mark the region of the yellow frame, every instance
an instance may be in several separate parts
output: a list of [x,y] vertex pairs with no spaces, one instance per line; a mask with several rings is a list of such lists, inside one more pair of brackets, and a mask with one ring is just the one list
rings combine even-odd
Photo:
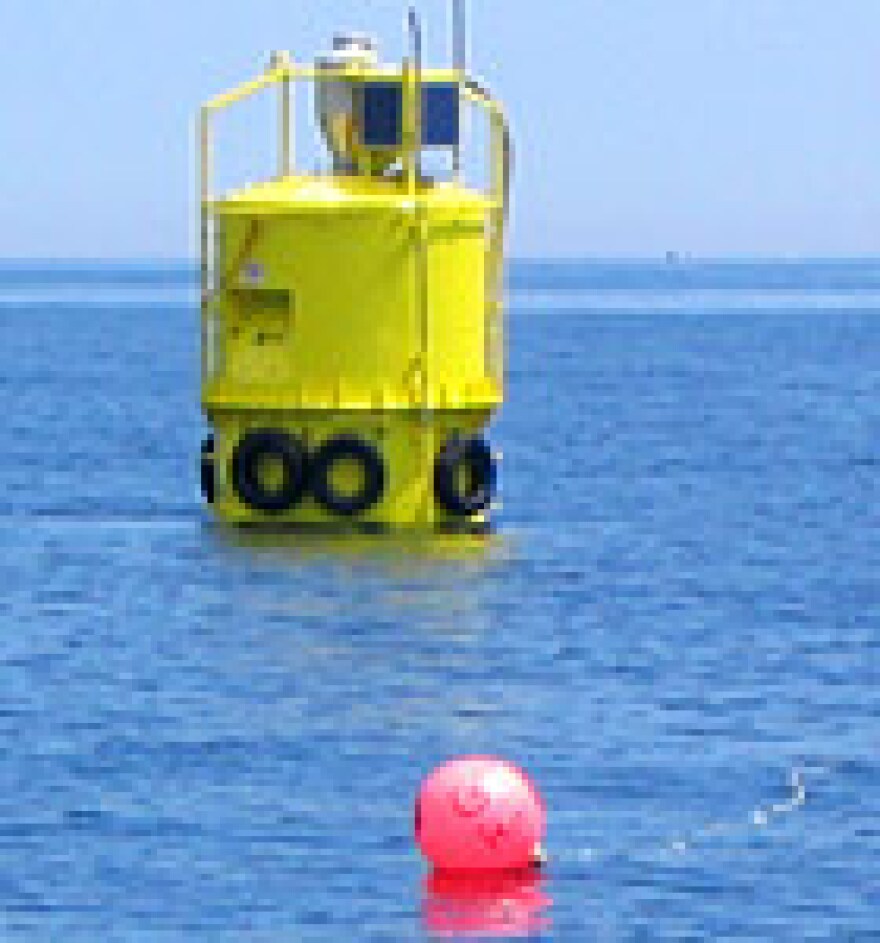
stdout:
[[[201,107],[199,122],[199,202],[201,309],[201,368],[203,381],[209,376],[209,307],[216,288],[213,245],[214,219],[212,209],[215,198],[213,193],[214,163],[213,117],[221,111],[265,89],[280,85],[279,112],[278,173],[281,178],[294,174],[295,158],[293,134],[294,82],[303,80],[315,83],[354,77],[396,78],[401,73],[390,69],[332,68],[297,65],[286,52],[274,53],[267,69],[257,77],[211,99]],[[477,82],[458,70],[433,70],[423,73],[419,62],[408,59],[403,63],[404,100],[402,149],[405,184],[415,209],[419,210],[418,185],[421,145],[420,87],[426,75],[435,80],[446,78],[459,84],[463,100],[482,108],[489,121],[489,174],[492,202],[490,231],[487,240],[486,326],[498,325],[503,303],[504,248],[509,199],[512,152],[508,123],[502,106]],[[495,372],[499,381],[502,358],[489,349],[492,331],[486,330],[487,362],[496,364]]]

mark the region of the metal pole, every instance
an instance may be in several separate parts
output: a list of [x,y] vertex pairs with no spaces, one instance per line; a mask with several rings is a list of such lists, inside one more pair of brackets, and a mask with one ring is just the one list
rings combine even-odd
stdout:
[[[421,25],[415,8],[410,6],[408,18],[410,54],[409,58],[410,68],[409,72],[411,145],[413,149],[411,164],[410,195],[414,204],[415,266],[415,291],[421,352],[421,364],[420,415],[425,469],[433,469],[434,453],[433,418],[431,414],[430,357],[430,310],[428,276],[428,223],[425,204],[419,192],[422,179],[422,104],[423,42]],[[431,489],[425,493],[425,517],[429,521],[431,513]]]
[[283,72],[280,81],[278,139],[278,176],[283,179],[291,173],[292,146],[291,123],[291,78],[289,69],[290,63],[289,55],[281,50],[272,54],[270,61],[270,69]]
[[280,83],[280,152],[279,156],[280,168],[280,175],[283,179],[291,174],[291,133],[290,106],[291,88],[290,77],[286,75]]
[[422,78],[423,64],[422,31],[418,16],[414,7],[410,7],[408,16],[410,51],[410,59],[413,69],[411,88],[412,126],[413,136],[412,144],[413,148],[413,164],[417,184],[421,177],[422,119],[421,109],[422,97]]
[[463,73],[467,70],[467,23],[466,0],[451,0],[452,7],[451,16],[451,49],[453,66],[456,71]]
[[462,115],[461,100],[461,87],[467,66],[467,23],[466,0],[451,0],[451,53],[453,68],[457,74],[457,79],[459,87],[459,138],[452,152],[452,171],[454,180],[460,183],[462,175],[461,120]]

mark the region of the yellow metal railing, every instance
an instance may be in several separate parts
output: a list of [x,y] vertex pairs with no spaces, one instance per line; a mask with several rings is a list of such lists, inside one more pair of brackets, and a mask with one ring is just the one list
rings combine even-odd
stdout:
[[484,331],[485,336],[487,373],[500,389],[503,384],[504,350],[503,315],[504,303],[504,258],[512,166],[512,145],[509,127],[503,108],[486,90],[473,80],[465,79],[461,86],[466,100],[486,109],[490,123],[490,190],[493,198],[486,261],[486,321]]
[[[214,372],[211,312],[218,286],[216,268],[214,202],[214,117],[223,110],[269,88],[279,86],[279,107],[278,176],[283,179],[294,174],[296,165],[294,141],[294,85],[296,81],[326,82],[343,80],[365,75],[358,67],[305,66],[295,63],[285,51],[272,54],[268,68],[255,78],[211,99],[201,107],[199,122],[199,207],[202,357],[202,375],[204,380]],[[445,74],[459,84],[462,100],[481,108],[488,117],[490,134],[488,153],[491,206],[486,259],[486,360],[489,374],[499,385],[502,381],[503,345],[502,329],[504,254],[512,159],[510,134],[503,108],[483,87],[460,71],[452,70]],[[420,206],[418,198],[421,164],[421,86],[424,79],[419,55],[405,61],[402,72],[404,99],[401,155],[405,185],[416,209]],[[402,73],[368,69],[368,74],[387,79]],[[456,154],[455,173],[460,174],[460,159]]]

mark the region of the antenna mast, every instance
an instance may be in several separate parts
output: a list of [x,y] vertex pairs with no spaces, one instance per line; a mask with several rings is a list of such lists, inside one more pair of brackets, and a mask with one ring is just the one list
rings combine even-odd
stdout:
[[451,49],[454,70],[464,73],[467,68],[467,21],[466,0],[450,0],[452,8],[451,13]]
[[[453,67],[457,74],[459,83],[463,83],[467,68],[467,19],[466,0],[450,0],[451,6],[450,23],[451,33],[450,42]],[[452,158],[452,169],[454,180],[461,182],[462,164],[461,142],[460,138],[453,149]],[[461,114],[461,99],[459,94],[459,113]]]

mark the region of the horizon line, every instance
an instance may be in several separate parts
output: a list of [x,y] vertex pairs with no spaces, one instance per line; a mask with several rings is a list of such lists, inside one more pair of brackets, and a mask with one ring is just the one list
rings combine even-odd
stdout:
[[[632,264],[678,266],[717,264],[880,264],[880,254],[847,254],[747,253],[706,254],[671,252],[657,255],[637,254],[530,255],[512,256],[506,261],[509,266],[540,264],[579,265],[601,265]],[[0,268],[55,266],[80,267],[97,266],[170,267],[198,270],[200,263],[198,257],[192,256],[143,256],[0,256]]]

